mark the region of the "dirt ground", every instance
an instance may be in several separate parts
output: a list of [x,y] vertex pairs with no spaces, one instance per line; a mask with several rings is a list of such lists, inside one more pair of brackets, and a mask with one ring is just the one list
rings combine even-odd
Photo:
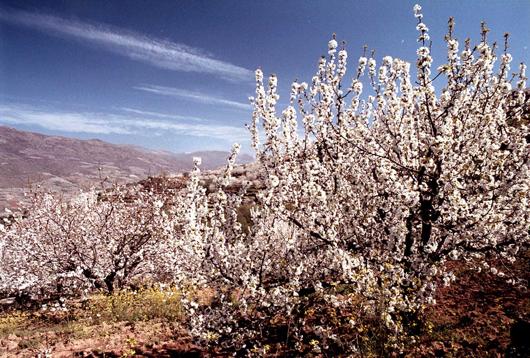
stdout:
[[[42,312],[38,310],[11,310],[0,312],[0,357],[81,357],[189,357],[212,356],[194,344],[179,322],[179,307],[175,306],[177,299],[171,304],[166,301],[153,311],[153,306],[162,299],[151,292],[143,302],[131,304],[127,295],[111,302],[112,310],[105,309],[107,302],[99,303],[88,310],[76,308],[67,312]],[[500,278],[487,273],[476,273],[457,263],[453,264],[458,277],[457,282],[449,287],[438,289],[437,304],[427,310],[427,319],[430,329],[419,337],[418,343],[410,347],[404,356],[413,357],[530,357],[530,297],[528,283],[530,279],[530,259],[528,254],[514,265],[504,266],[507,272],[525,278],[526,286],[515,286]],[[130,311],[129,306],[137,308]]]

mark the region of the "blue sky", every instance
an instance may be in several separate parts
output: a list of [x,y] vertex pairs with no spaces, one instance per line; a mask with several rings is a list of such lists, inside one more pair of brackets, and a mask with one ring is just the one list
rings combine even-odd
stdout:
[[[249,123],[251,110],[247,100],[254,92],[253,70],[258,67],[279,76],[281,94],[286,94],[293,79],[310,80],[320,56],[326,53],[327,42],[335,31],[339,40],[346,41],[351,63],[361,54],[364,43],[376,51],[376,58],[388,55],[414,61],[417,35],[412,9],[416,1],[226,1],[138,1],[73,0],[69,1],[2,1],[0,5],[0,123],[22,129],[80,138],[97,138],[116,143],[125,143],[178,152],[207,149],[228,150],[233,142],[241,142],[249,152],[245,123]],[[515,62],[529,62],[530,22],[530,1],[464,1],[417,1],[423,6],[424,22],[429,26],[435,62],[443,60],[444,38],[448,16],[456,17],[456,37],[478,39],[481,20],[485,20],[491,29],[490,37],[502,41],[503,32],[511,32],[511,51]]]

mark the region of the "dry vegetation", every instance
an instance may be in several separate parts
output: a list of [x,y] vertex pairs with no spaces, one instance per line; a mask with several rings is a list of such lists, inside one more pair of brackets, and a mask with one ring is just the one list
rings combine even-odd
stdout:
[[151,287],[134,291],[128,290],[118,291],[111,295],[95,294],[84,300],[68,301],[64,310],[53,302],[46,304],[41,302],[38,306],[28,307],[18,304],[3,311],[0,317],[0,356],[15,356],[28,357],[48,353],[54,357],[91,356],[121,357],[126,356],[137,356],[141,354],[160,355],[171,352],[186,351],[191,354],[195,349],[179,325],[183,314],[178,291],[173,288],[162,289]]

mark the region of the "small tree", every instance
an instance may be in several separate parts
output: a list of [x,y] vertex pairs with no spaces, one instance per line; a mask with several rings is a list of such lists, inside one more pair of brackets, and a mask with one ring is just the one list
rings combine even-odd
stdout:
[[[209,209],[201,189],[195,186],[189,188],[191,196],[201,192],[200,209],[195,208],[189,226],[195,238],[199,269],[193,276],[218,288],[217,302],[199,315],[197,304],[191,303],[193,332],[210,341],[227,338],[231,348],[257,349],[267,334],[264,329],[280,317],[288,322],[290,340],[304,341],[304,318],[295,314],[311,291],[333,306],[351,310],[360,297],[364,298],[363,314],[377,315],[384,322],[391,343],[410,328],[411,319],[420,314],[426,305],[435,303],[434,294],[439,282],[448,284],[456,278],[446,265],[447,260],[461,260],[503,276],[500,270],[489,267],[488,259],[502,257],[513,261],[517,252],[529,242],[530,215],[529,126],[522,118],[526,84],[525,65],[521,64],[517,75],[511,75],[507,35],[499,58],[497,45],[487,43],[487,27],[482,23],[481,42],[474,47],[467,39],[462,49],[453,34],[454,22],[451,17],[447,36],[447,60],[433,73],[428,30],[422,20],[421,6],[413,7],[419,34],[415,74],[406,61],[386,56],[378,67],[374,57],[361,56],[351,81],[346,82],[347,53],[334,38],[328,43],[328,56],[320,59],[317,72],[310,84],[294,82],[291,88],[290,105],[278,115],[276,109],[278,98],[276,76],[272,75],[265,88],[261,69],[256,71],[256,90],[251,135],[260,168],[266,177],[267,187],[258,194],[258,202],[252,213],[253,226],[248,234],[242,232],[234,219],[239,196],[226,195],[225,184],[230,178],[230,163],[218,192],[211,196]],[[352,315],[350,321],[331,323],[318,328],[318,337],[330,344],[337,336],[337,328],[356,327],[358,318]],[[342,350],[358,350],[356,342],[341,342]],[[340,293],[334,288],[346,285],[348,293]],[[369,85],[368,96],[363,99],[363,88]],[[260,139],[259,126],[265,130]]]
[[35,293],[67,293],[84,289],[101,289],[109,292],[129,284],[136,278],[146,279],[151,278],[162,280],[170,271],[165,253],[171,254],[169,235],[171,228],[164,206],[165,197],[136,187],[115,186],[110,190],[99,192],[95,190],[88,191],[68,200],[50,194],[34,193],[32,203],[25,211],[25,215],[19,217],[6,228],[1,238],[2,246],[0,253],[0,290]]

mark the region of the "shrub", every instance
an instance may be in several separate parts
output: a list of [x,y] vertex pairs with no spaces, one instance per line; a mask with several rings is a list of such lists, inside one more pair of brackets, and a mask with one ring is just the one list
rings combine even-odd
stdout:
[[125,287],[137,279],[148,279],[165,280],[171,271],[165,253],[171,254],[171,243],[168,238],[171,228],[165,206],[165,196],[148,191],[143,191],[136,187],[115,186],[110,190],[100,192],[92,190],[67,200],[55,195],[37,192],[33,193],[32,202],[23,215],[19,215],[4,231],[0,240],[0,291],[19,292],[47,295],[51,293],[66,294],[85,290],[100,289],[110,292],[117,288]]
[[146,287],[135,290],[125,289],[116,291],[110,295],[106,294],[97,294],[91,295],[86,304],[86,314],[97,321],[109,322],[114,321],[125,321],[129,322],[154,320],[179,321],[182,317],[181,296],[180,291],[173,287],[156,287]]
[[[257,70],[251,137],[260,169],[267,177],[266,187],[257,193],[258,203],[252,209],[252,226],[245,232],[237,220],[242,194],[230,194],[226,191],[238,146],[234,149],[223,177],[217,183],[218,190],[208,195],[198,184],[198,165],[187,188],[190,208],[184,237],[190,251],[180,259],[188,264],[188,280],[215,288],[217,295],[210,306],[188,301],[191,332],[209,343],[215,342],[229,349],[248,353],[253,349],[262,349],[265,329],[280,319],[287,323],[286,339],[295,348],[308,344],[301,308],[317,300],[346,313],[360,307],[348,322],[327,320],[315,330],[318,342],[333,340],[341,330],[362,326],[360,316],[378,317],[385,349],[398,349],[405,340],[413,342],[424,307],[433,303],[438,283],[448,284],[456,278],[446,264],[450,260],[468,261],[501,276],[505,273],[487,264],[487,259],[502,257],[513,261],[519,249],[529,243],[529,125],[522,120],[526,89],[525,64],[519,65],[519,73],[512,76],[507,34],[503,51],[497,56],[498,47],[488,43],[486,26],[482,24],[481,41],[475,47],[466,39],[462,50],[453,34],[454,20],[449,20],[446,63],[433,70],[428,30],[418,5],[414,9],[419,37],[415,72],[406,61],[386,56],[378,67],[374,57],[361,56],[351,82],[346,80],[348,54],[333,38],[328,45],[328,56],[320,59],[318,70],[310,83],[292,83],[289,107],[277,115],[277,76],[271,75],[265,88],[262,70]],[[353,340],[342,346],[344,352],[355,352],[361,346]],[[347,287],[347,295],[333,289],[338,285]]]

